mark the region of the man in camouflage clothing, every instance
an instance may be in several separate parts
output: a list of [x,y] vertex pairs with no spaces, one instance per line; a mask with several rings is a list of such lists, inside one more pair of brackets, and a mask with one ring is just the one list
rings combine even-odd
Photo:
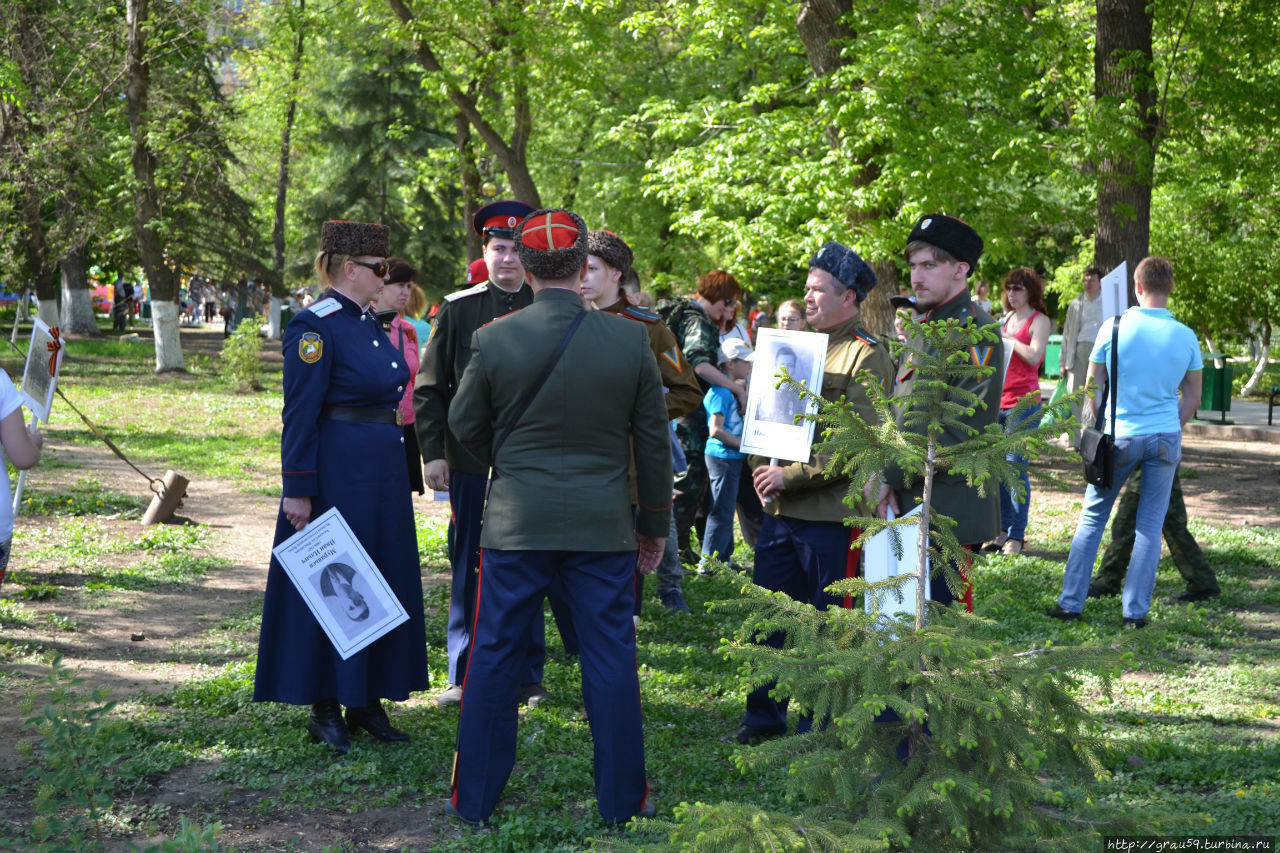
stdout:
[[[1186,590],[1175,598],[1179,601],[1188,602],[1207,600],[1220,594],[1220,587],[1214,572],[1187,526],[1187,515],[1177,470],[1175,470],[1169,506],[1163,524],[1162,533],[1176,567],[1187,584]],[[1089,586],[1087,597],[1115,596],[1120,593],[1135,540],[1136,517],[1141,491],[1141,471],[1136,471],[1130,477],[1112,524],[1112,539]]]
[[[718,353],[720,345],[719,326],[733,311],[741,295],[741,286],[733,275],[718,269],[701,276],[697,292],[693,299],[680,301],[666,313],[665,318],[684,356],[693,369],[703,394],[713,385],[729,388],[738,400],[740,411],[746,409],[746,388],[737,384],[718,368]],[[684,451],[689,468],[675,479],[676,498],[673,509],[681,554],[691,563],[697,559],[690,549],[690,531],[708,493],[708,476],[703,456],[708,433],[707,413],[700,404],[677,423],[677,435]]]

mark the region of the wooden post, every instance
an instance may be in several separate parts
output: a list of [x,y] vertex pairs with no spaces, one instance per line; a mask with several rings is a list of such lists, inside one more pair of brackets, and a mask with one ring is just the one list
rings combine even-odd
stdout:
[[168,521],[179,506],[185,496],[189,481],[174,471],[169,469],[164,476],[162,489],[156,493],[142,519],[142,525],[151,525]]

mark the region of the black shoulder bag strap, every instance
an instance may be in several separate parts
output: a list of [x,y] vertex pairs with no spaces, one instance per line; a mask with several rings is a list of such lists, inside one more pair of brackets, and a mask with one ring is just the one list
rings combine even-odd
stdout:
[[1108,403],[1107,397],[1110,397],[1110,408],[1112,415],[1109,434],[1113,444],[1115,439],[1116,417],[1116,404],[1118,377],[1118,331],[1122,317],[1118,315],[1113,320],[1111,355],[1111,360],[1108,377],[1108,391],[1104,398],[1098,417],[1103,419],[1104,426]]
[[499,450],[521,419],[546,382],[587,313],[585,309],[576,315],[560,341],[558,346],[550,358],[541,376],[537,382],[526,396],[493,447],[491,457],[495,462]]

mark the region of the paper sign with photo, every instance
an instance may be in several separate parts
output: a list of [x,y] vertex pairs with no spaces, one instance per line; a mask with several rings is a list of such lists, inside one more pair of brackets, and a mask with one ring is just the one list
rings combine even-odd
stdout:
[[57,327],[50,327],[39,319],[35,319],[24,371],[21,391],[25,403],[41,422],[48,422],[56,385],[57,378],[64,352],[64,347]]
[[[894,551],[890,529],[884,530],[866,542],[863,549],[864,557],[864,580],[869,583],[876,583],[901,575],[916,575],[918,567],[919,527],[918,523],[896,527],[902,548],[900,558]],[[874,596],[868,593],[865,597],[865,612],[869,614],[882,614],[895,617],[915,618],[917,583],[912,580],[903,582],[897,589],[885,592],[875,608]],[[918,517],[923,507],[918,506],[902,518]],[[925,585],[925,598],[929,600],[929,585]]]
[[[1123,313],[1128,307],[1128,282],[1127,261],[1122,261],[1118,266],[1101,278],[1102,319],[1105,320]],[[1107,327],[1109,333],[1109,323]]]
[[791,378],[802,382],[814,393],[821,394],[828,336],[820,333],[761,328],[752,367],[742,438],[742,452],[791,461],[807,461],[810,457],[815,425],[812,420],[796,416],[817,413],[816,401],[802,399],[790,386],[777,387],[780,371],[785,370]]
[[408,619],[407,613],[337,509],[332,508],[310,522],[307,527],[273,549],[274,554],[341,657],[346,660]]

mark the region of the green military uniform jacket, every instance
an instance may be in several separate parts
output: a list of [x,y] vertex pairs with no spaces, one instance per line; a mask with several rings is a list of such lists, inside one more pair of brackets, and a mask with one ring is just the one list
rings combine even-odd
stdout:
[[616,302],[602,310],[642,323],[649,337],[650,347],[659,368],[662,384],[666,391],[665,398],[668,420],[674,420],[700,406],[703,393],[692,367],[683,354],[674,335],[657,314],[644,308],[632,306],[621,296]]
[[[829,330],[821,396],[830,402],[846,398],[860,416],[869,423],[878,423],[878,416],[870,401],[860,375],[864,370],[875,376],[886,391],[893,374],[893,363],[887,346],[859,327],[856,318]],[[773,515],[813,521],[843,521],[852,511],[843,503],[850,485],[847,476],[831,477],[823,473],[830,456],[815,451],[807,462],[791,462],[783,467],[784,491],[765,505],[765,511]],[[749,462],[753,469],[770,461],[753,455]]]
[[[976,488],[968,486],[962,476],[940,471],[935,477],[932,498],[932,509],[956,520],[955,534],[960,544],[977,544],[994,538],[998,533],[1000,517],[998,488],[989,485],[987,497],[981,497]],[[980,431],[997,421],[1003,385],[1004,346],[998,339],[994,343],[970,351],[975,363],[992,364],[998,369],[982,380],[964,379],[961,385],[987,404],[965,420],[968,426]],[[959,319],[985,326],[995,322],[991,316],[975,304],[966,290],[944,304],[935,308],[920,318],[920,322]],[[908,485],[901,469],[894,466],[885,472],[885,480],[895,491],[900,510],[906,514],[922,500],[923,483],[917,479]],[[914,372],[909,351],[904,349],[897,372],[894,396],[905,396],[911,393]],[[945,447],[956,444],[969,438],[953,428],[941,434],[941,442]],[[902,425],[902,416],[899,412],[898,423]]]
[[421,352],[420,365],[414,392],[415,420],[423,462],[444,458],[450,469],[483,476],[489,469],[466,450],[448,426],[448,413],[461,379],[472,355],[471,344],[473,332],[497,318],[532,304],[534,294],[528,284],[522,283],[518,290],[509,293],[490,281],[446,296],[445,301],[437,315],[433,332]]
[[[635,531],[650,537],[665,537],[669,529],[673,479],[668,425],[659,372],[643,326],[605,311],[588,311],[547,381],[495,455],[492,447],[538,380],[574,317],[584,310],[579,293],[551,287],[538,293],[532,305],[480,328],[472,336],[470,361],[449,411],[449,426],[473,457],[494,469],[481,536],[481,547],[512,550],[620,551],[635,548]],[[638,503],[633,524],[626,477],[633,442],[637,464]]]

